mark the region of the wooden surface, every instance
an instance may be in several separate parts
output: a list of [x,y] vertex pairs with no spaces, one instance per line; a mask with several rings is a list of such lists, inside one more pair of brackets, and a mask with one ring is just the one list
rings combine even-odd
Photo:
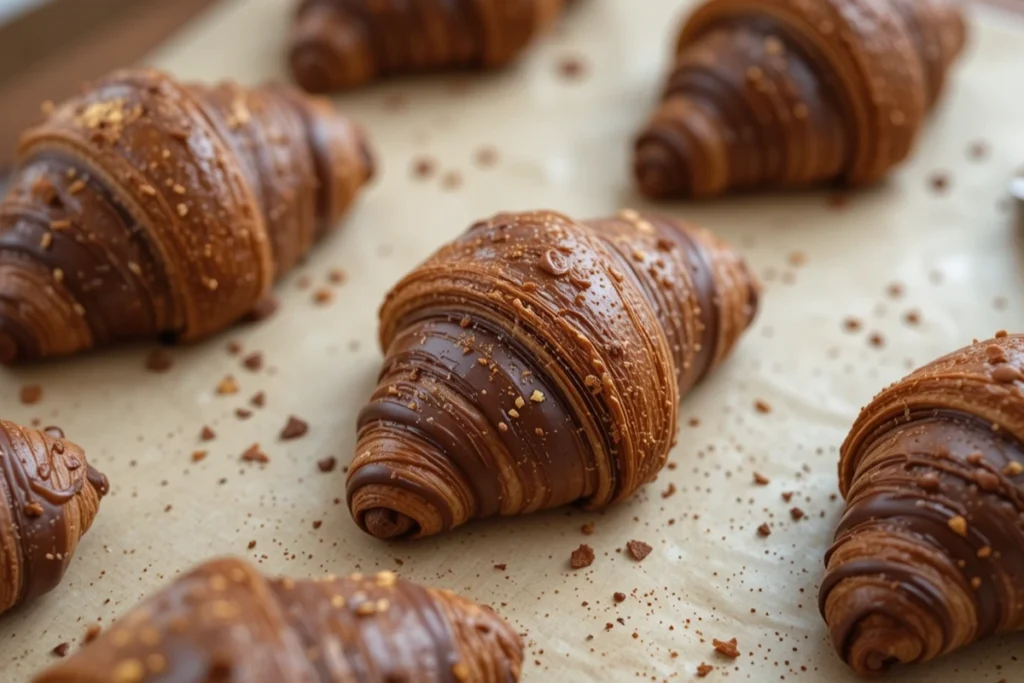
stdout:
[[0,27],[0,99],[5,110],[0,120],[0,171],[11,163],[18,137],[22,130],[38,119],[41,102],[48,100],[58,101],[72,94],[82,82],[97,77],[110,70],[139,60],[215,0],[52,0],[47,3],[15,16],[13,20]]

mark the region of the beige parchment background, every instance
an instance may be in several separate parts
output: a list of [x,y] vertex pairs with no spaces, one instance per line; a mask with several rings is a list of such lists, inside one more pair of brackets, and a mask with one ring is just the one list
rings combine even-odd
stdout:
[[[302,577],[390,568],[407,578],[449,588],[493,604],[523,632],[529,648],[525,682],[692,680],[702,660],[717,666],[707,681],[852,681],[827,644],[815,600],[822,559],[843,503],[833,499],[837,448],[857,411],[879,388],[920,364],[1002,328],[1024,330],[1020,237],[1006,182],[1024,157],[1024,22],[991,9],[976,11],[971,50],[912,159],[883,186],[836,201],[829,192],[739,197],[711,204],[666,206],[661,209],[712,227],[741,246],[765,281],[764,311],[730,363],[685,401],[673,468],[629,503],[600,515],[567,509],[520,519],[482,522],[447,536],[414,544],[384,545],[359,533],[344,507],[344,465],[351,456],[355,417],[378,372],[375,311],[390,283],[474,220],[500,210],[552,208],[583,218],[646,205],[632,190],[628,173],[629,139],[650,110],[664,73],[671,31],[688,4],[674,0],[588,0],[515,68],[487,77],[451,76],[394,82],[337,99],[373,133],[381,161],[381,174],[343,227],[279,288],[282,310],[266,323],[233,330],[201,346],[176,350],[173,369],[159,376],[143,369],[147,346],[0,373],[0,415],[9,420],[60,424],[114,483],[62,586],[42,601],[0,619],[0,680],[23,681],[53,659],[50,650],[63,640],[78,643],[88,623],[106,624],[185,568],[216,554],[239,554],[261,563],[264,571]],[[186,78],[209,80],[230,76],[249,83],[283,76],[282,53],[290,9],[284,0],[233,0],[218,5],[151,61]],[[1024,681],[1020,636],[994,640],[934,664],[891,676],[895,682]],[[232,339],[265,356],[264,369],[251,373],[224,349]],[[307,437],[286,443],[276,437],[290,413],[311,423]],[[570,571],[568,554],[583,541],[597,550],[592,568]],[[709,641],[737,637],[742,656],[733,662],[715,657]],[[266,467],[242,464],[238,455],[255,441],[272,457]],[[655,552],[638,564],[620,550],[631,538],[650,542]],[[266,392],[267,405],[246,422],[233,413],[258,391]],[[45,388],[41,404],[21,406],[18,387],[38,383]],[[415,180],[411,168],[425,156],[439,169],[430,180]],[[232,373],[242,389],[237,396],[215,396],[215,385]],[[586,65],[582,79],[566,80],[558,66],[568,58]],[[483,146],[498,149],[497,165],[480,169],[474,159]],[[335,293],[329,306],[314,305],[312,292],[325,286]],[[330,455],[340,459],[338,470],[324,475],[315,463]],[[937,172],[948,177],[949,189],[938,195],[929,180]],[[326,282],[333,267],[349,275],[342,287]],[[198,443],[204,423],[219,434],[210,445]],[[754,470],[772,478],[768,487],[752,484]],[[983,160],[968,152],[980,140],[987,144]],[[857,333],[843,329],[848,316],[863,322]],[[194,465],[189,455],[208,448],[207,460]],[[799,523],[789,517],[794,505],[808,513]],[[760,539],[754,530],[766,521],[772,536]],[[754,410],[757,399],[772,405],[769,415]],[[451,173],[462,180],[453,190],[442,179]],[[588,521],[597,525],[592,537],[579,532]]]

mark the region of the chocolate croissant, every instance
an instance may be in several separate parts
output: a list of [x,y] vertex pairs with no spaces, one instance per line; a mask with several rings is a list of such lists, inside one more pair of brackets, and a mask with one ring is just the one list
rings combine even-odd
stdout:
[[371,175],[372,162],[363,136],[353,123],[333,113],[325,102],[309,99],[292,90],[274,86],[250,90],[228,83],[212,87],[182,84],[155,70],[118,71],[53,110],[42,124],[24,133],[11,189],[0,206],[0,363],[69,354],[125,340],[162,337],[193,341],[214,334],[246,314],[317,239],[331,229]]
[[570,0],[416,0],[405,2],[366,0],[303,0],[299,6],[291,39],[290,64],[296,81],[308,91],[323,92],[355,87],[389,75],[457,68],[494,68],[503,66],[515,59],[535,37],[554,23]]
[[268,579],[242,560],[220,559],[201,565],[134,609],[83,650],[35,678],[35,683],[340,683],[513,683],[519,679],[523,657],[521,638],[492,610],[443,590],[427,589],[396,578],[393,572],[316,580]]
[[89,529],[98,511],[100,500],[109,490],[107,479],[89,465],[81,448],[65,439],[62,432],[53,426],[41,432],[0,420],[0,614],[20,604],[27,604],[54,589],[60,583],[81,538]]
[[833,182],[859,187],[879,180],[910,153],[928,112],[939,98],[949,70],[964,45],[965,26],[957,0],[817,0],[708,0],[690,16],[679,36],[676,61],[659,107],[635,141],[635,175],[643,193],[653,198],[711,197],[732,190],[792,188]]
[[503,214],[477,224],[406,277],[389,293],[382,309],[380,338],[387,355],[376,392],[359,416],[357,452],[348,475],[348,505],[358,525],[371,534],[384,539],[420,537],[450,530],[474,518],[517,515],[577,502],[595,510],[623,500],[661,471],[676,436],[678,400],[727,356],[756,314],[759,290],[754,278],[736,252],[707,232],[676,220],[626,211],[615,218],[582,223],[553,212]]
[[862,412],[842,448],[838,480],[847,505],[833,546],[826,556],[827,571],[820,589],[820,605],[834,644],[843,660],[861,675],[879,674],[894,664],[927,661],[989,636],[1024,629],[1024,449],[1024,336],[1003,334],[990,341],[978,342],[927,365],[882,392]]

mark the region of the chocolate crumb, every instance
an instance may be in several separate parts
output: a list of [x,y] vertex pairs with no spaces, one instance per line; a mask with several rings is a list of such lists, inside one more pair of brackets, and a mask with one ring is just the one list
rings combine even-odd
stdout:
[[918,325],[921,321],[920,313],[915,310],[909,310],[904,315],[904,321],[909,325],[914,326]]
[[712,672],[714,668],[713,666],[703,662],[696,668],[696,675],[700,678],[705,678],[708,674]]
[[167,349],[161,348],[155,348],[146,356],[145,366],[147,370],[156,373],[162,373],[168,371],[173,366],[174,360],[173,356]]
[[204,450],[195,450],[191,455],[191,460],[196,463],[203,461],[208,455],[208,451]]
[[255,548],[257,544],[258,543],[254,540],[250,540],[247,546],[248,549],[251,550]]
[[762,523],[757,529],[758,536],[763,537],[767,537],[771,535],[772,531],[770,525],[767,523]]
[[327,279],[332,284],[339,285],[344,284],[347,280],[347,273],[343,270],[337,268],[333,268],[328,272]]
[[475,155],[475,161],[478,166],[482,168],[488,168],[493,167],[497,163],[499,156],[498,150],[496,148],[489,146],[478,148]]
[[772,412],[772,406],[766,402],[759,399],[755,401],[754,406],[757,412],[763,414],[768,414]]
[[614,592],[613,598],[616,603],[620,603],[625,601],[627,597],[625,593],[619,592]]
[[455,190],[462,186],[463,182],[461,174],[457,171],[449,171],[442,179],[442,187],[447,190]]
[[294,416],[290,416],[285,426],[280,433],[281,440],[289,440],[299,438],[303,436],[307,433],[309,428],[306,422]]
[[652,547],[648,544],[644,542],[636,540],[632,540],[627,543],[627,548],[631,556],[638,561],[643,561],[652,551]]
[[856,332],[860,330],[862,326],[861,320],[851,317],[847,317],[844,321],[843,325],[845,330],[849,332]]
[[39,385],[23,385],[20,390],[20,400],[23,405],[35,405],[41,401],[43,394],[43,388]]
[[235,379],[231,375],[227,375],[219,382],[216,388],[216,394],[222,396],[238,394],[239,387]]
[[320,472],[327,473],[331,472],[336,468],[337,460],[334,456],[328,457],[318,460],[317,465]]
[[595,530],[595,525],[592,523],[586,523],[581,526],[581,532],[585,535],[590,535],[594,534]]
[[252,411],[244,408],[236,408],[235,413],[236,417],[240,420],[246,420],[252,417],[253,414]]
[[737,645],[737,638],[733,638],[728,641],[722,641],[717,639],[713,639],[713,647],[716,652],[726,657],[733,659],[737,658],[740,654]]
[[957,515],[948,520],[947,524],[952,531],[962,537],[967,537],[967,521],[963,516]]
[[793,507],[790,511],[791,518],[795,521],[799,521],[805,516],[805,512],[801,509],[797,507]]
[[65,657],[69,650],[70,644],[66,642],[62,642],[53,648],[52,653],[53,654],[58,657]]
[[662,499],[667,499],[674,495],[678,491],[674,483],[669,483],[667,489],[661,493]]
[[869,338],[869,342],[872,346],[876,348],[880,348],[884,346],[885,342],[884,337],[880,333],[876,332],[871,334]]
[[558,61],[557,70],[559,74],[563,79],[573,81],[582,79],[586,73],[586,64],[581,58],[573,56],[565,56]]
[[242,361],[242,365],[248,370],[255,372],[263,368],[263,356],[261,352],[254,352],[246,356]]
[[262,464],[268,463],[270,459],[262,450],[259,444],[253,444],[241,454],[241,460],[245,462],[254,462]]
[[200,433],[200,439],[205,442],[211,441],[216,438],[216,433],[208,426],[203,426],[203,427]]
[[250,400],[250,404],[258,408],[263,408],[265,405],[266,399],[264,391],[260,391],[254,394]]
[[436,169],[436,164],[431,158],[422,157],[415,160],[413,164],[413,175],[416,179],[425,180],[431,177],[434,173]]
[[934,172],[929,178],[929,185],[934,192],[941,194],[948,190],[950,185],[950,178],[948,174],[944,172]]
[[505,571],[507,567],[507,565],[503,563],[499,564],[495,564],[493,568],[499,571]]
[[693,417],[695,418],[690,418],[687,423],[689,427],[694,428],[699,427],[701,423],[699,418]]
[[329,304],[333,298],[333,294],[331,290],[323,288],[315,290],[313,297],[314,303],[321,306]]
[[312,526],[314,530],[319,529],[320,529],[322,525],[322,521],[320,520],[316,520],[312,522]]
[[904,288],[902,284],[897,282],[889,284],[886,290],[887,294],[891,298],[897,299],[903,296]]
[[595,556],[594,550],[588,544],[581,544],[578,549],[574,550],[571,554],[570,561],[570,567],[573,569],[580,569],[588,567],[594,562]]
[[243,349],[243,345],[237,341],[230,341],[226,346],[227,351],[229,355],[235,356],[241,353]]
[[765,486],[770,484],[770,479],[765,475],[759,472],[754,472],[753,477],[754,483],[761,486]]
[[794,495],[794,492],[783,492],[781,495],[783,501],[787,503],[791,501]]

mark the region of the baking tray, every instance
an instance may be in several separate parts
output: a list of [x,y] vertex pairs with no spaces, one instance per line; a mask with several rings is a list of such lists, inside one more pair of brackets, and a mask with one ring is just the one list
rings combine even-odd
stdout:
[[[854,681],[828,645],[816,603],[823,558],[843,505],[836,495],[837,449],[858,410],[878,389],[928,360],[1003,328],[1024,330],[1020,235],[1007,182],[1024,160],[1024,24],[1007,14],[979,8],[974,14],[971,48],[911,160],[882,186],[851,194],[829,191],[735,197],[714,203],[664,205],[659,209],[709,226],[741,247],[766,284],[762,314],[731,360],[683,403],[680,441],[660,478],[627,503],[599,515],[566,508],[524,518],[478,522],[443,537],[407,544],[384,544],[360,533],[344,508],[344,466],[353,452],[355,416],[373,387],[381,359],[376,340],[376,310],[389,285],[476,219],[504,209],[554,208],[582,218],[611,214],[626,206],[650,208],[634,191],[629,177],[629,140],[655,103],[673,36],[666,30],[688,8],[677,0],[591,0],[578,6],[559,29],[512,69],[488,76],[454,75],[392,82],[337,99],[340,106],[367,125],[378,147],[382,171],[344,226],[279,287],[281,310],[262,324],[239,327],[199,346],[174,350],[174,366],[162,375],[145,370],[146,345],[0,373],[0,415],[16,421],[58,425],[83,446],[114,486],[60,589],[0,621],[1,680],[22,681],[51,661],[54,645],[79,642],[88,624],[109,622],[190,565],[213,555],[237,554],[259,562],[263,571],[300,577],[385,569],[494,604],[526,637],[526,682],[692,680],[701,661],[716,666],[707,681]],[[153,64],[199,80],[233,77],[249,83],[280,77],[290,2],[239,0],[219,4],[151,59]],[[1022,681],[1021,636],[992,640],[927,666],[896,672],[890,681]],[[306,437],[282,443],[277,436],[290,414],[310,422]],[[568,555],[584,541],[597,551],[592,567],[572,572]],[[715,655],[710,640],[736,638],[742,655],[731,662]],[[271,458],[263,467],[240,462],[240,453],[257,441]],[[653,545],[653,553],[639,564],[622,549],[633,538]],[[17,400],[21,385],[42,385],[43,401],[28,407]],[[234,415],[262,390],[267,405],[244,422]],[[216,396],[216,384],[230,373],[241,389],[233,396]],[[259,350],[265,362],[256,373],[243,367],[242,357]],[[205,424],[217,431],[217,440],[203,445],[197,436]],[[321,472],[318,462],[333,456],[340,462],[334,472]],[[320,288],[333,294],[328,304],[315,303]],[[245,346],[240,357],[228,354],[229,341]],[[341,286],[330,281],[336,268],[347,275]],[[771,479],[766,487],[754,484],[754,471]],[[773,531],[766,539],[755,532],[766,521]],[[416,166],[433,167],[428,179],[417,176]],[[210,454],[198,464],[190,456],[201,448]],[[807,513],[799,522],[790,517],[793,506]]]

